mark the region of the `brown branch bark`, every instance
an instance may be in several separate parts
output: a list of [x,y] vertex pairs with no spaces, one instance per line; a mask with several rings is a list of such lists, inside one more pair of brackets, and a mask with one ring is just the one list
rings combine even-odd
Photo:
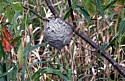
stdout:
[[74,27],[77,27],[75,20],[73,13],[73,10],[71,4],[71,0],[68,0],[69,8],[70,8],[70,12],[73,23]]
[[47,4],[47,5],[53,14],[55,18],[59,17],[59,16],[53,7],[50,1],[51,0],[45,0]]
[[39,14],[28,8],[22,5],[22,7],[27,10],[28,10],[34,14],[39,18],[42,20],[47,21],[48,19],[39,15]]
[[[110,62],[114,67],[115,68],[117,69],[120,74],[124,77],[125,77],[125,71],[115,60],[111,58],[107,52],[100,50],[98,45],[94,42],[82,32],[79,30],[74,30],[76,29],[72,26],[71,26],[76,35],[77,35],[87,42],[88,43],[94,48],[97,50],[99,54],[100,54]],[[49,8],[55,17],[59,17],[55,10],[51,4],[50,0],[45,0]],[[70,12],[73,14],[73,11]]]

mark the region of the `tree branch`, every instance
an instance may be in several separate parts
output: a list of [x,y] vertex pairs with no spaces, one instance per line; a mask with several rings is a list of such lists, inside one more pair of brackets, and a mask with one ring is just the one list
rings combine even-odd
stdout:
[[48,19],[39,15],[39,14],[28,8],[22,5],[22,7],[27,10],[28,10],[34,14],[39,18],[42,20],[47,21]]
[[[82,32],[79,30],[74,30],[76,29],[72,26],[71,26],[73,30],[75,33],[76,34],[88,43],[94,48],[99,52],[97,53],[99,53],[111,63],[114,67],[115,68],[117,69],[120,74],[124,77],[125,77],[125,70],[113,59],[109,56],[107,52],[100,50],[98,45],[94,42]],[[59,17],[56,12],[52,5],[51,4],[50,0],[45,0],[49,8],[55,17]]]
[[47,5],[53,14],[55,18],[59,17],[59,16],[53,7],[50,1],[51,0],[45,0],[47,4]]
[[74,27],[77,27],[76,23],[74,18],[73,11],[71,4],[71,0],[68,0],[69,8],[70,8],[70,12],[73,23]]

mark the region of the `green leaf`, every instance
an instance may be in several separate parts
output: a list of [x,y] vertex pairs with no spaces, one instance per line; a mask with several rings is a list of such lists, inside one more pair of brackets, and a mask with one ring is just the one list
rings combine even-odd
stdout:
[[91,74],[87,74],[85,75],[83,74],[78,77],[78,81],[85,81],[83,79],[85,78],[95,76]]
[[82,0],[82,4],[83,4],[85,10],[87,10],[89,14],[94,15],[97,11],[96,12],[96,7],[94,3],[90,0]]
[[110,6],[114,6],[112,5],[114,4],[118,1],[117,0],[113,0],[115,1],[112,1],[103,9],[104,11],[110,7]]
[[44,43],[36,45],[32,47],[31,47],[30,51],[31,51],[39,47],[47,45],[45,44],[47,43]]
[[100,50],[103,51],[111,44],[109,43],[105,43],[101,46]]
[[70,69],[68,69],[68,76],[70,81],[72,81],[72,70]]
[[4,2],[0,2],[0,8],[4,7],[2,6],[7,6],[8,4]]
[[16,0],[9,0],[9,2],[14,2]]
[[114,16],[124,11],[125,11],[125,8],[123,8],[123,9],[113,13],[109,15],[106,19],[109,19]]
[[0,61],[3,56],[4,56],[5,52],[4,52],[1,40],[0,41]]
[[14,15],[14,10],[13,10],[9,7],[7,7],[5,14],[7,18],[8,18],[10,22],[12,22]]
[[12,80],[13,81],[17,80],[15,79],[17,78],[15,78],[17,74],[18,76],[18,71],[19,69],[17,64],[16,62],[15,66],[12,67],[14,67],[12,73],[11,72],[11,77],[10,77]]
[[66,81],[70,80],[68,78],[68,77],[61,73],[61,70],[50,68],[43,68],[45,69],[41,69],[34,73],[34,76],[33,74],[32,79],[34,79],[34,81],[36,80],[37,81],[41,75],[46,74],[55,74],[59,76],[65,80]]
[[84,70],[90,65],[87,64],[83,66],[82,69]]
[[0,13],[4,13],[5,11],[2,9],[0,9]]
[[125,35],[123,35],[125,34],[121,35],[120,39],[121,38],[120,44],[125,44]]
[[95,0],[95,2],[96,6],[100,13],[102,17],[104,17],[104,13],[102,8],[99,2],[99,0]]
[[24,49],[24,53],[26,60],[27,60],[29,52],[30,52],[31,48],[31,46],[32,40],[30,40],[26,47]]
[[26,71],[25,67],[22,67],[21,78],[22,80],[20,81],[25,81],[25,69]]
[[23,36],[17,36],[19,37],[14,38],[11,43],[13,44],[18,42],[22,37]]
[[29,52],[30,52],[35,49],[41,46],[45,46],[45,43],[39,44],[32,47],[31,46],[32,40],[30,40],[26,47],[24,49],[24,53],[26,60],[28,57]]
[[10,67],[9,71],[6,72],[2,74],[0,74],[0,78],[5,76],[9,74],[13,71],[14,68],[15,70],[15,66],[11,68]]
[[120,26],[118,34],[118,39],[119,39],[125,26],[125,19],[123,19],[120,24]]
[[46,63],[50,62],[52,61],[37,61],[39,62],[35,62],[29,65],[28,64],[28,68],[30,68],[35,65]]
[[19,60],[19,66],[22,66],[25,62],[24,54],[23,50],[24,50],[22,45],[21,42],[17,52],[17,57]]
[[82,8],[83,7],[79,5],[75,5],[80,8],[76,9],[83,14],[86,20],[88,20],[88,22],[91,22],[91,19],[89,14],[86,10]]
[[19,12],[23,10],[23,7],[19,4],[13,4],[11,5],[13,10],[17,12]]
[[15,22],[17,18],[21,15],[20,12],[16,12],[14,15],[14,20]]
[[63,19],[65,20],[69,15],[70,11],[70,9],[68,9],[68,11],[67,9]]

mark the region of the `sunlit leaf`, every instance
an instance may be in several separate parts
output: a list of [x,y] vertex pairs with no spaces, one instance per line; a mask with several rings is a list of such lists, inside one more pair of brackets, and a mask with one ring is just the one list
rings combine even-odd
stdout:
[[23,10],[23,7],[19,4],[12,4],[11,6],[13,7],[11,8],[17,12],[19,12]]
[[17,56],[19,63],[19,67],[22,67],[20,66],[24,65],[25,61],[24,54],[24,50],[23,52],[24,49],[21,43],[20,45],[17,52]]
[[4,7],[7,7],[8,3],[4,2],[0,2],[0,13],[4,13],[5,11]]
[[10,22],[13,20],[14,14],[14,10],[8,7],[7,6],[5,14],[7,18],[8,18]]
[[82,3],[85,9],[85,11],[86,9],[91,16],[92,16],[96,13],[97,13],[96,7],[94,3],[90,0],[82,0]]
[[7,6],[7,3],[3,2],[0,2],[0,8],[5,7],[3,6]]

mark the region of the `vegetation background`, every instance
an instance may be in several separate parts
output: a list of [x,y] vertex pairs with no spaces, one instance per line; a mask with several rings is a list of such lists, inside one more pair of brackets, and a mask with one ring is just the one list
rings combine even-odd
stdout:
[[[53,16],[51,12],[48,8],[44,0],[0,0],[0,39],[0,81],[125,81],[124,77],[122,77],[114,67],[94,49],[87,43],[81,39],[81,38],[74,34],[71,41],[69,45],[66,46],[59,52],[51,46],[47,45],[44,40],[43,35],[44,26],[46,22],[40,19],[34,14],[33,14],[28,10],[23,9],[22,5],[23,5],[32,10],[39,13],[42,16],[48,18]],[[125,38],[125,0],[71,0],[72,7],[75,20],[77,27],[82,31],[90,38],[100,46],[100,49],[104,50],[109,53],[110,56],[116,61],[124,68],[125,68]],[[70,9],[68,5],[68,0],[51,0],[52,3],[56,11],[58,12],[59,16],[71,24],[72,24],[72,20],[70,14]]]

